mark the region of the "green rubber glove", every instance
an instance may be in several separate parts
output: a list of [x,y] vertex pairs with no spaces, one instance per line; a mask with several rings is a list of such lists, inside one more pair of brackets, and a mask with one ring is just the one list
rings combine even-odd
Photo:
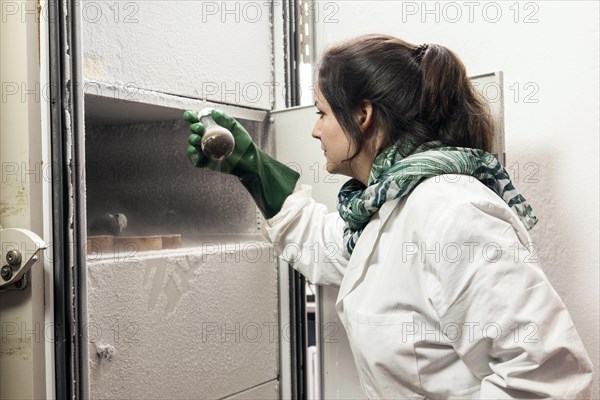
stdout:
[[208,157],[202,152],[201,143],[205,128],[199,121],[198,111],[186,111],[183,119],[192,124],[190,128],[192,132],[188,138],[189,144],[188,155],[194,166],[231,174],[238,177],[241,182],[251,195],[264,217],[268,219],[276,215],[280,210],[286,198],[293,192],[300,175],[292,169],[279,162],[258,148],[245,128],[233,118],[219,110],[212,110],[211,115],[214,121],[231,132],[235,139],[235,146],[232,154],[226,159],[219,161],[214,160]]

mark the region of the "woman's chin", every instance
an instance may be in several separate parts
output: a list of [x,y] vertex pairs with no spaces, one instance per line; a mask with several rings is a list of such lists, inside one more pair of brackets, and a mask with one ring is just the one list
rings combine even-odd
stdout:
[[327,172],[331,174],[335,174],[338,173],[338,169],[336,168],[336,164],[332,162],[328,161],[326,161],[326,163],[325,168]]

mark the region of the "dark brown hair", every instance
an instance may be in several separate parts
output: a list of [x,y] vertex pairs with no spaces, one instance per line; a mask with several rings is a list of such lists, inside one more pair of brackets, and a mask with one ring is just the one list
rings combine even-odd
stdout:
[[[415,146],[434,140],[440,140],[444,145],[475,148],[491,151],[493,136],[493,122],[486,103],[475,91],[467,76],[465,67],[455,54],[444,46],[433,44],[423,47],[416,46],[391,36],[376,34],[371,34],[353,38],[328,49],[317,66],[317,81],[320,90],[342,128],[356,145],[356,151],[350,159],[355,158],[369,141],[374,140],[374,133],[381,130],[384,140],[376,150],[377,154],[392,144],[398,144],[401,152],[408,139]],[[356,113],[365,100],[371,101],[373,111],[373,127],[366,134],[362,135]]]

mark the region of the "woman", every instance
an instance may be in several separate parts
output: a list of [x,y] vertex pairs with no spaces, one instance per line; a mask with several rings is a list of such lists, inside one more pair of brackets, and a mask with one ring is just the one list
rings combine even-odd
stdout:
[[329,48],[319,63],[315,94],[319,117],[312,135],[321,142],[329,172],[351,176],[339,193],[338,213],[328,214],[325,207],[313,201],[309,186],[295,184],[299,176],[257,149],[246,132],[235,120],[218,111],[211,113],[216,122],[231,130],[236,138],[235,154],[222,162],[211,161],[201,152],[200,141],[204,129],[195,113],[187,112],[185,118],[193,123],[188,152],[194,164],[234,174],[246,186],[268,221],[267,233],[279,253],[314,284],[340,285],[336,308],[348,335],[363,389],[369,398],[584,398],[589,395],[593,368],[566,308],[528,250],[531,240],[527,232],[537,221],[525,199],[517,193],[504,169],[491,154],[493,124],[483,101],[477,97],[460,60],[445,47],[433,44],[416,46],[388,35],[365,35]]

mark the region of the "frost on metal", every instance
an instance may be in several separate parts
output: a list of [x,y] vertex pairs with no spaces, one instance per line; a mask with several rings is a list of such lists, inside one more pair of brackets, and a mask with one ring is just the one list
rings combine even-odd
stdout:
[[114,356],[116,352],[115,347],[109,344],[96,344],[96,348],[97,354],[101,361],[108,361],[108,362],[112,361]]
[[95,361],[90,361],[90,398],[116,399],[129,398],[223,398],[249,390],[267,382],[273,382],[265,392],[276,398],[279,334],[276,263],[271,244],[250,241],[140,254],[130,259],[109,258],[88,264],[89,286],[88,341],[96,344],[97,350]]

